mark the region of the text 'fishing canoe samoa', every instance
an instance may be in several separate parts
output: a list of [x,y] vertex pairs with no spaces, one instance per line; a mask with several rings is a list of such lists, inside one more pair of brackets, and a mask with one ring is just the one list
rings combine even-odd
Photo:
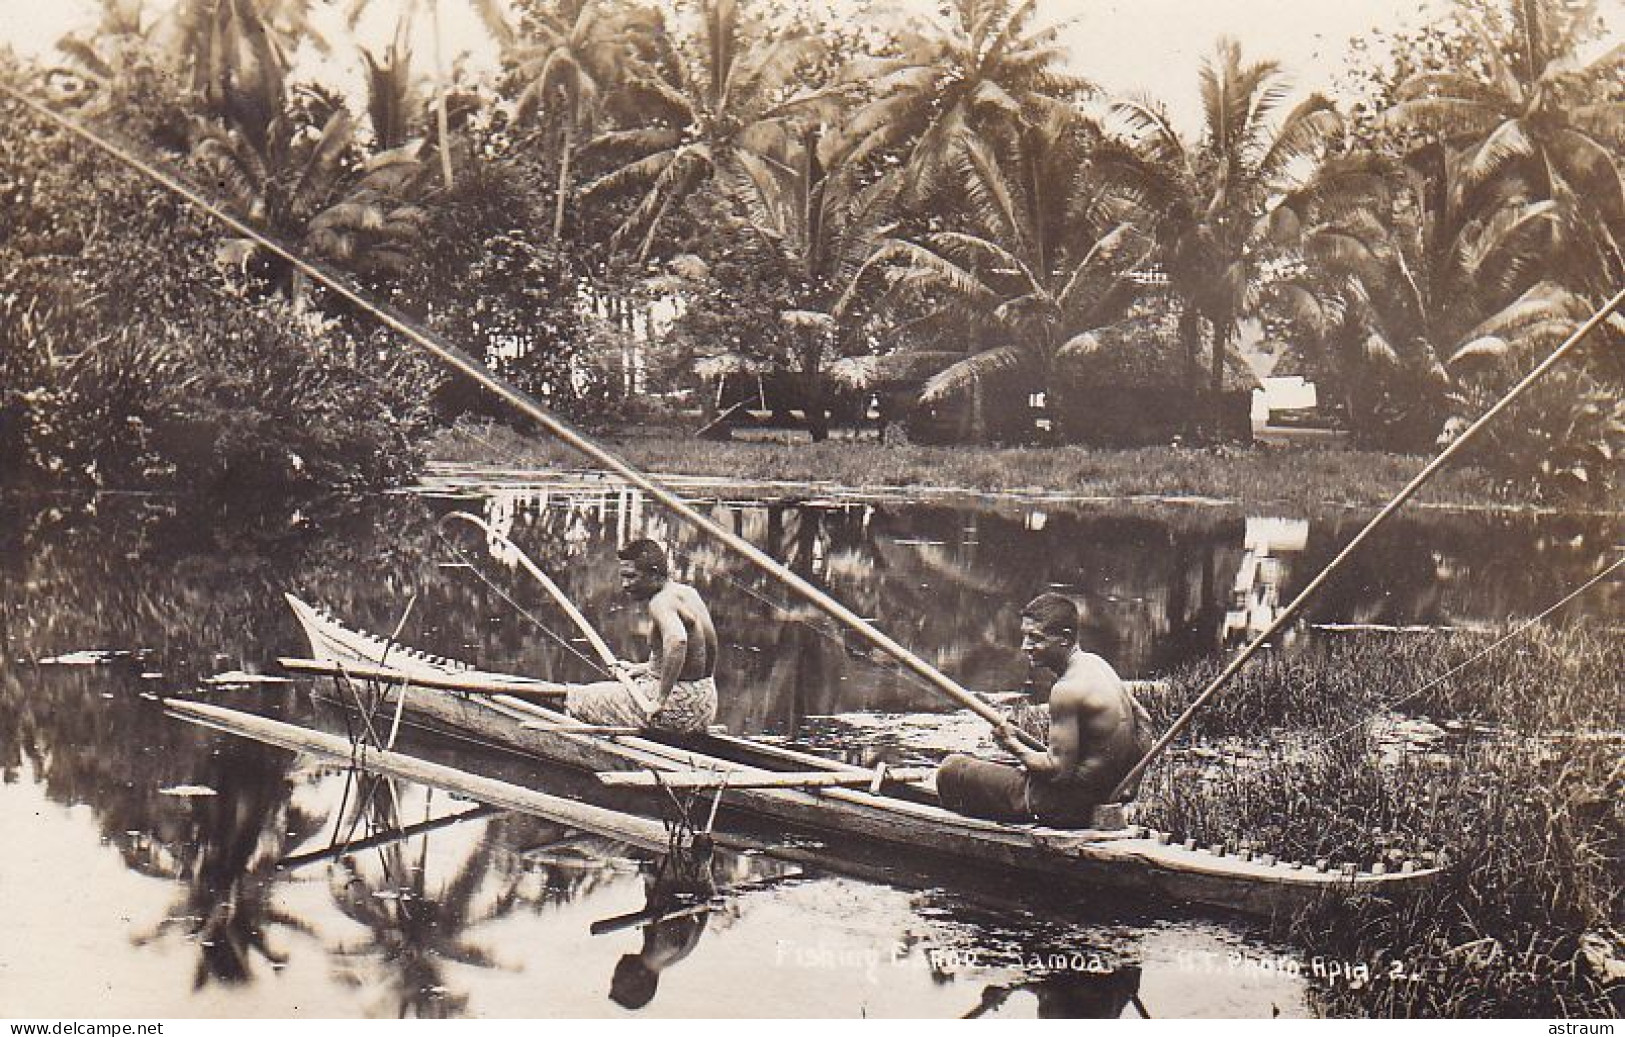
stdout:
[[[1175,842],[1169,835],[1134,826],[1073,830],[1000,823],[959,815],[939,805],[929,784],[913,780],[887,782],[873,770],[762,741],[720,734],[684,735],[589,731],[561,711],[542,704],[556,684],[483,670],[416,651],[357,629],[289,594],[288,600],[309,640],[315,664],[304,671],[332,670],[384,679],[386,713],[402,711],[419,723],[464,735],[568,767],[595,772],[637,772],[672,776],[674,785],[721,790],[727,808],[768,822],[906,849],[924,858],[1047,875],[1084,885],[1262,915],[1290,911],[1324,895],[1397,894],[1429,880],[1439,869],[1419,868],[1391,872],[1324,868],[1255,853],[1246,857]],[[788,772],[799,779],[786,787],[773,777]],[[816,773],[833,775],[828,782],[801,779]],[[715,775],[711,780],[695,779],[696,771]],[[919,779],[911,770],[895,777]]]

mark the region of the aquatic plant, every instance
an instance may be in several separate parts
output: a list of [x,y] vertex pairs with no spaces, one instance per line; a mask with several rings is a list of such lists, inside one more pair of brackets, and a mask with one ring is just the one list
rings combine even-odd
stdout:
[[[1368,982],[1313,984],[1315,1002],[1325,1014],[1391,1016],[1596,1016],[1617,1014],[1621,988],[1608,974],[1623,914],[1625,821],[1619,753],[1623,640],[1615,633],[1579,627],[1540,629],[1415,696],[1410,705],[1458,732],[1425,725],[1410,747],[1385,732],[1383,706],[1483,650],[1484,637],[1342,638],[1288,659],[1267,659],[1193,724],[1193,744],[1153,771],[1144,790],[1144,822],[1206,843],[1256,848],[1311,863],[1443,864],[1444,874],[1412,898],[1322,904],[1277,925],[1312,957],[1368,964]],[[1166,714],[1193,696],[1193,669],[1155,709]],[[1263,730],[1271,731],[1269,750],[1252,748]]]

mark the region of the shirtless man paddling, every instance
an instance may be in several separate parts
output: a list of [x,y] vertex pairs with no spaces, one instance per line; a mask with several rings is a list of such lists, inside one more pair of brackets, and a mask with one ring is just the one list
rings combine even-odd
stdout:
[[718,651],[717,635],[707,606],[693,587],[671,579],[665,549],[650,539],[632,541],[618,552],[622,591],[644,604],[654,629],[649,660],[621,665],[621,672],[635,684],[650,707],[636,701],[619,680],[572,686],[565,701],[568,714],[589,724],[659,728],[678,731],[704,731],[714,722],[717,711],[717,692],[714,675]]
[[[1077,643],[1080,618],[1076,604],[1061,595],[1046,592],[1027,605],[1021,619],[1022,648],[1032,664],[1059,675],[1049,694],[1047,725],[1040,708],[1024,703],[995,733],[995,739],[1019,760],[1019,768],[958,754],[947,757],[937,774],[937,787],[942,803],[959,813],[998,820],[1039,822],[1062,827],[1088,827],[1095,807],[1107,801],[1112,790],[1151,745],[1149,718],[1113,669],[1102,657],[1083,651]],[[1045,751],[1030,750],[1014,733],[1018,726],[1048,745]]]

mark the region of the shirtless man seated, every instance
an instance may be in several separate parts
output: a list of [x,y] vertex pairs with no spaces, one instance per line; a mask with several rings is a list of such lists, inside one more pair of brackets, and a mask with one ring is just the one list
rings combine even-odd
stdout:
[[[566,699],[566,711],[574,718],[594,725],[644,727],[685,732],[703,732],[715,721],[718,703],[714,674],[718,651],[717,635],[707,607],[694,588],[671,579],[665,550],[652,540],[639,539],[619,550],[621,587],[628,595],[644,604],[653,626],[651,654],[646,662],[620,665],[627,682],[618,680],[571,686]],[[634,685],[637,695],[629,690],[626,683]]]
[[[1038,822],[1059,827],[1088,827],[1095,807],[1106,802],[1117,783],[1131,770],[1152,743],[1149,718],[1106,660],[1082,650],[1078,645],[1079,610],[1071,599],[1048,592],[1033,600],[1023,611],[1021,621],[1022,647],[1032,664],[1059,675],[1049,693],[1047,726],[1040,708],[1025,703],[994,733],[997,741],[1018,758],[1019,767],[956,754],[947,757],[937,773],[937,787],[942,804],[962,814],[1006,821]],[[1018,726],[1049,746],[1038,752],[1021,743],[1014,731]]]

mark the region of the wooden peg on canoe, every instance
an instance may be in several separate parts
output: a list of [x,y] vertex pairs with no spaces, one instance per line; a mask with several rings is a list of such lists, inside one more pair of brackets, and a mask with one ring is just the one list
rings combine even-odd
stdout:
[[873,777],[869,784],[869,792],[872,794],[878,794],[887,777],[887,764],[883,761],[879,761],[876,766]]

